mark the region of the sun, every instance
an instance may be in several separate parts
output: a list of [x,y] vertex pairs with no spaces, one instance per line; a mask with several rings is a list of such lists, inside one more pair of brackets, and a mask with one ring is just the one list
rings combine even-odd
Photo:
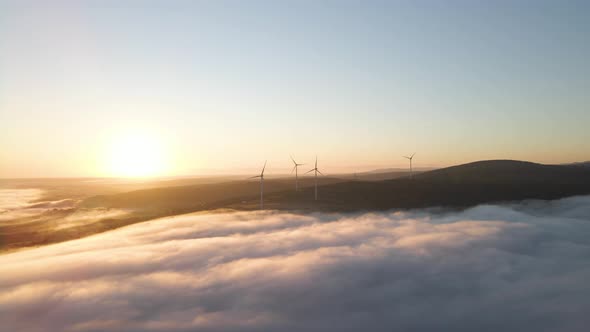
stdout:
[[161,175],[165,170],[166,159],[161,142],[152,135],[141,133],[127,133],[112,141],[108,158],[109,162],[109,173],[114,176],[125,177],[149,177]]

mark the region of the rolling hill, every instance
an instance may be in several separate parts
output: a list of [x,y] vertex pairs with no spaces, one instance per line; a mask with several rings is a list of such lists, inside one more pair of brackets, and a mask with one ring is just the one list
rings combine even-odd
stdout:
[[[433,206],[452,207],[463,207],[484,203],[529,199],[554,199],[573,195],[590,194],[590,169],[571,165],[546,165],[514,160],[491,160],[470,163],[416,174],[411,178],[405,173],[393,179],[377,181],[372,178],[368,181],[321,177],[319,184],[320,197],[317,202],[313,200],[313,179],[308,177],[301,179],[301,192],[294,192],[292,179],[273,179],[265,181],[265,204],[267,208],[286,210],[297,209],[349,211],[356,210],[429,207]],[[155,214],[168,214],[220,208],[228,208],[249,210],[258,208],[259,193],[258,181],[234,181],[222,183],[146,189],[112,195],[106,195],[89,198],[82,205],[86,207],[129,208],[153,210]]]
[[294,193],[279,193],[269,196],[267,206],[275,206],[279,209],[293,207],[294,202],[298,202],[297,207],[304,209],[321,209],[351,211],[377,209],[382,210],[396,208],[452,207],[457,208],[467,207],[479,204],[530,199],[554,199],[576,195],[590,194],[590,169],[570,166],[536,164],[527,162],[504,160],[476,162],[422,173],[411,179],[407,177],[379,182],[349,182],[327,185],[320,188],[320,200],[317,204],[311,200],[312,194],[309,188],[302,195],[304,199],[296,199],[298,195]]
[[[412,179],[406,173],[396,174],[400,177],[386,180],[376,180],[372,176],[368,180],[319,177],[319,200],[314,200],[314,180],[310,177],[300,178],[300,191],[295,192],[293,178],[265,179],[265,208],[270,209],[306,212],[315,211],[335,211],[340,212],[437,207],[450,208],[463,208],[479,204],[534,199],[556,199],[569,196],[590,194],[590,168],[577,165],[545,165],[528,162],[507,160],[493,160],[476,162],[415,174]],[[30,218],[18,223],[0,225],[0,244],[3,249],[14,248],[58,242],[89,235],[127,225],[156,218],[192,212],[223,209],[244,210],[255,210],[259,208],[259,182],[241,180],[215,183],[207,183],[151,188],[93,196],[86,199],[73,209],[49,211],[40,216]],[[76,213],[86,214],[93,211],[104,211],[108,214],[118,211],[126,211],[123,216],[103,217],[63,227],[63,222]]]

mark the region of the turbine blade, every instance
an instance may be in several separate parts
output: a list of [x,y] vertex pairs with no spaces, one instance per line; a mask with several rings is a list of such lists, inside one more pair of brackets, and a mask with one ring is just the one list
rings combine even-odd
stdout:
[[416,153],[413,153],[411,157],[409,158],[413,158]]
[[324,176],[324,174],[318,170],[317,171],[318,173]]
[[317,156],[316,154],[315,167],[317,170]]
[[297,166],[298,165],[295,165],[292,170],[291,174],[294,172]]
[[262,177],[264,174],[264,172],[267,161],[265,159],[265,161],[261,174]]
[[316,170],[314,169],[310,170],[307,172],[303,174],[307,174]]
[[297,165],[296,161],[295,161],[291,155],[290,156],[290,157],[294,164]]
[[260,177],[262,176],[259,175],[255,176],[249,177],[246,179],[251,179]]

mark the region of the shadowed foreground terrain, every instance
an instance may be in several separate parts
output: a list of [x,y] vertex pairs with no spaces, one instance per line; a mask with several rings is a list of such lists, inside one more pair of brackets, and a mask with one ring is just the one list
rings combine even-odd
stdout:
[[[306,176],[300,179],[301,191],[295,192],[293,178],[265,179],[265,209],[307,212],[317,211],[336,212],[424,208],[428,207],[463,208],[479,204],[536,199],[551,200],[570,196],[590,194],[590,168],[581,165],[544,165],[520,161],[498,160],[477,162],[415,174],[411,179],[407,173],[399,172],[367,177],[365,181],[362,174],[355,180],[331,177],[319,177],[319,200],[313,201],[314,179]],[[126,184],[122,187],[90,190],[93,194],[102,190],[105,194],[84,198],[77,195],[78,200],[64,198],[65,194],[54,196],[63,200],[41,203],[38,213],[24,213],[33,209],[29,205],[22,216],[9,217],[12,212],[6,212],[0,215],[0,245],[3,250],[53,243],[89,235],[130,224],[155,218],[192,212],[229,209],[236,210],[255,210],[259,208],[259,182],[246,180],[226,181],[215,182],[202,181],[196,184],[184,185],[159,187],[163,182],[152,183],[151,189],[148,184]],[[149,188],[124,192],[131,185],[137,186],[142,185]],[[379,178],[394,178],[387,180],[376,180]]]

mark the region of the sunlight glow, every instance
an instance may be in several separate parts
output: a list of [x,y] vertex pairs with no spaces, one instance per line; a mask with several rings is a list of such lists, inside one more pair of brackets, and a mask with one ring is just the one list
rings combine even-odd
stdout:
[[109,162],[108,166],[110,175],[124,177],[148,177],[160,175],[166,171],[166,161],[165,152],[161,143],[155,136],[142,133],[126,133],[112,142],[108,158]]

